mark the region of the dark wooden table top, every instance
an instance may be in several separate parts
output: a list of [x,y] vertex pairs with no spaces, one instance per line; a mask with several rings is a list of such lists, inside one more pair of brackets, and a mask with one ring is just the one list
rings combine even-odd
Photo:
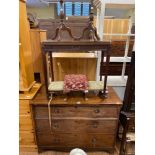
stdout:
[[65,50],[73,52],[74,51],[90,51],[99,50],[97,51],[103,50],[110,51],[106,49],[109,48],[111,44],[111,42],[109,41],[90,41],[84,40],[76,41],[72,40],[68,41],[60,41],[50,40],[46,40],[42,42],[42,50],[45,52],[49,52],[54,51],[58,52],[67,51]]
[[[78,104],[83,105],[104,105],[102,104],[111,105],[116,105],[121,106],[122,104],[122,102],[115,92],[112,87],[108,87],[108,92],[109,90],[108,97],[105,99],[103,99],[95,95],[92,95],[88,96],[88,101],[84,100],[84,96],[83,98],[82,96],[73,94],[69,96],[67,101],[64,101],[64,97],[63,95],[61,96],[53,97],[53,99],[51,103],[51,104],[72,105]],[[32,101],[33,104],[48,104],[49,100],[50,99],[47,99],[46,91],[45,90],[45,86],[43,85],[39,92],[37,94]]]
[[83,40],[77,41],[73,40],[63,41],[52,40],[48,39],[50,40],[46,40],[41,43],[44,45],[84,45],[85,46],[90,45],[94,46],[92,45],[110,45],[111,43],[112,42],[108,40],[102,41],[97,41]]

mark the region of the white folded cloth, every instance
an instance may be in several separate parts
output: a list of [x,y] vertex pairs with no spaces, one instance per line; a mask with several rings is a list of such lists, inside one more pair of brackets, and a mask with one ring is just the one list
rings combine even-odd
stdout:
[[69,155],[87,155],[82,149],[76,148],[72,150],[71,151]]

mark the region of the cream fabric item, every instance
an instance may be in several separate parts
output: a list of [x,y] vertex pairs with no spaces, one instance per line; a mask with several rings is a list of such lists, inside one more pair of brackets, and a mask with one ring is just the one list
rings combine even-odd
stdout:
[[133,132],[128,132],[126,136],[128,141],[135,141],[135,133]]
[[48,87],[48,90],[53,91],[62,91],[64,86],[64,82],[62,81],[53,81],[55,82],[51,82]]
[[[89,91],[96,90],[103,90],[104,84],[104,82],[102,81],[88,81],[88,89]],[[63,91],[64,83],[63,81],[53,81],[55,82],[51,82],[48,87],[48,90],[51,91]]]
[[72,150],[71,151],[69,155],[87,155],[82,149],[76,148]]

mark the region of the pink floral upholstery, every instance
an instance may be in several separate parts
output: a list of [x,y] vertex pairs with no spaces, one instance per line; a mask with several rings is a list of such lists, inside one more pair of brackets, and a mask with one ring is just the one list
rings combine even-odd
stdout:
[[64,91],[66,92],[73,91],[84,90],[82,91],[88,90],[88,82],[86,76],[81,74],[76,74],[78,75],[74,74],[68,74],[70,75],[65,75],[64,80]]

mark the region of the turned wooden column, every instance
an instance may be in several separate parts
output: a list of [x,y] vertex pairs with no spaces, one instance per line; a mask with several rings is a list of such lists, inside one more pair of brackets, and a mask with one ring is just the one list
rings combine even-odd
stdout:
[[46,55],[46,52],[44,51],[42,52],[43,64],[44,70],[45,84],[46,89],[47,99],[49,97],[48,90],[48,82],[47,69]]
[[[102,50],[101,53],[101,59],[100,66],[103,62],[104,64],[104,52],[106,51]],[[100,72],[100,81],[102,81],[102,74]],[[101,69],[100,68],[100,70],[101,70]]]
[[54,77],[53,66],[53,62],[52,51],[49,52],[50,58],[50,65],[51,71],[52,81],[54,81]]
[[[109,67],[110,55],[111,46],[107,46],[106,55],[106,60],[105,65],[106,63],[105,71],[104,84],[103,93],[104,97],[107,97],[106,89],[107,85],[107,79],[109,71]],[[103,60],[104,62],[104,57]],[[102,53],[103,53],[103,52],[102,51]]]

